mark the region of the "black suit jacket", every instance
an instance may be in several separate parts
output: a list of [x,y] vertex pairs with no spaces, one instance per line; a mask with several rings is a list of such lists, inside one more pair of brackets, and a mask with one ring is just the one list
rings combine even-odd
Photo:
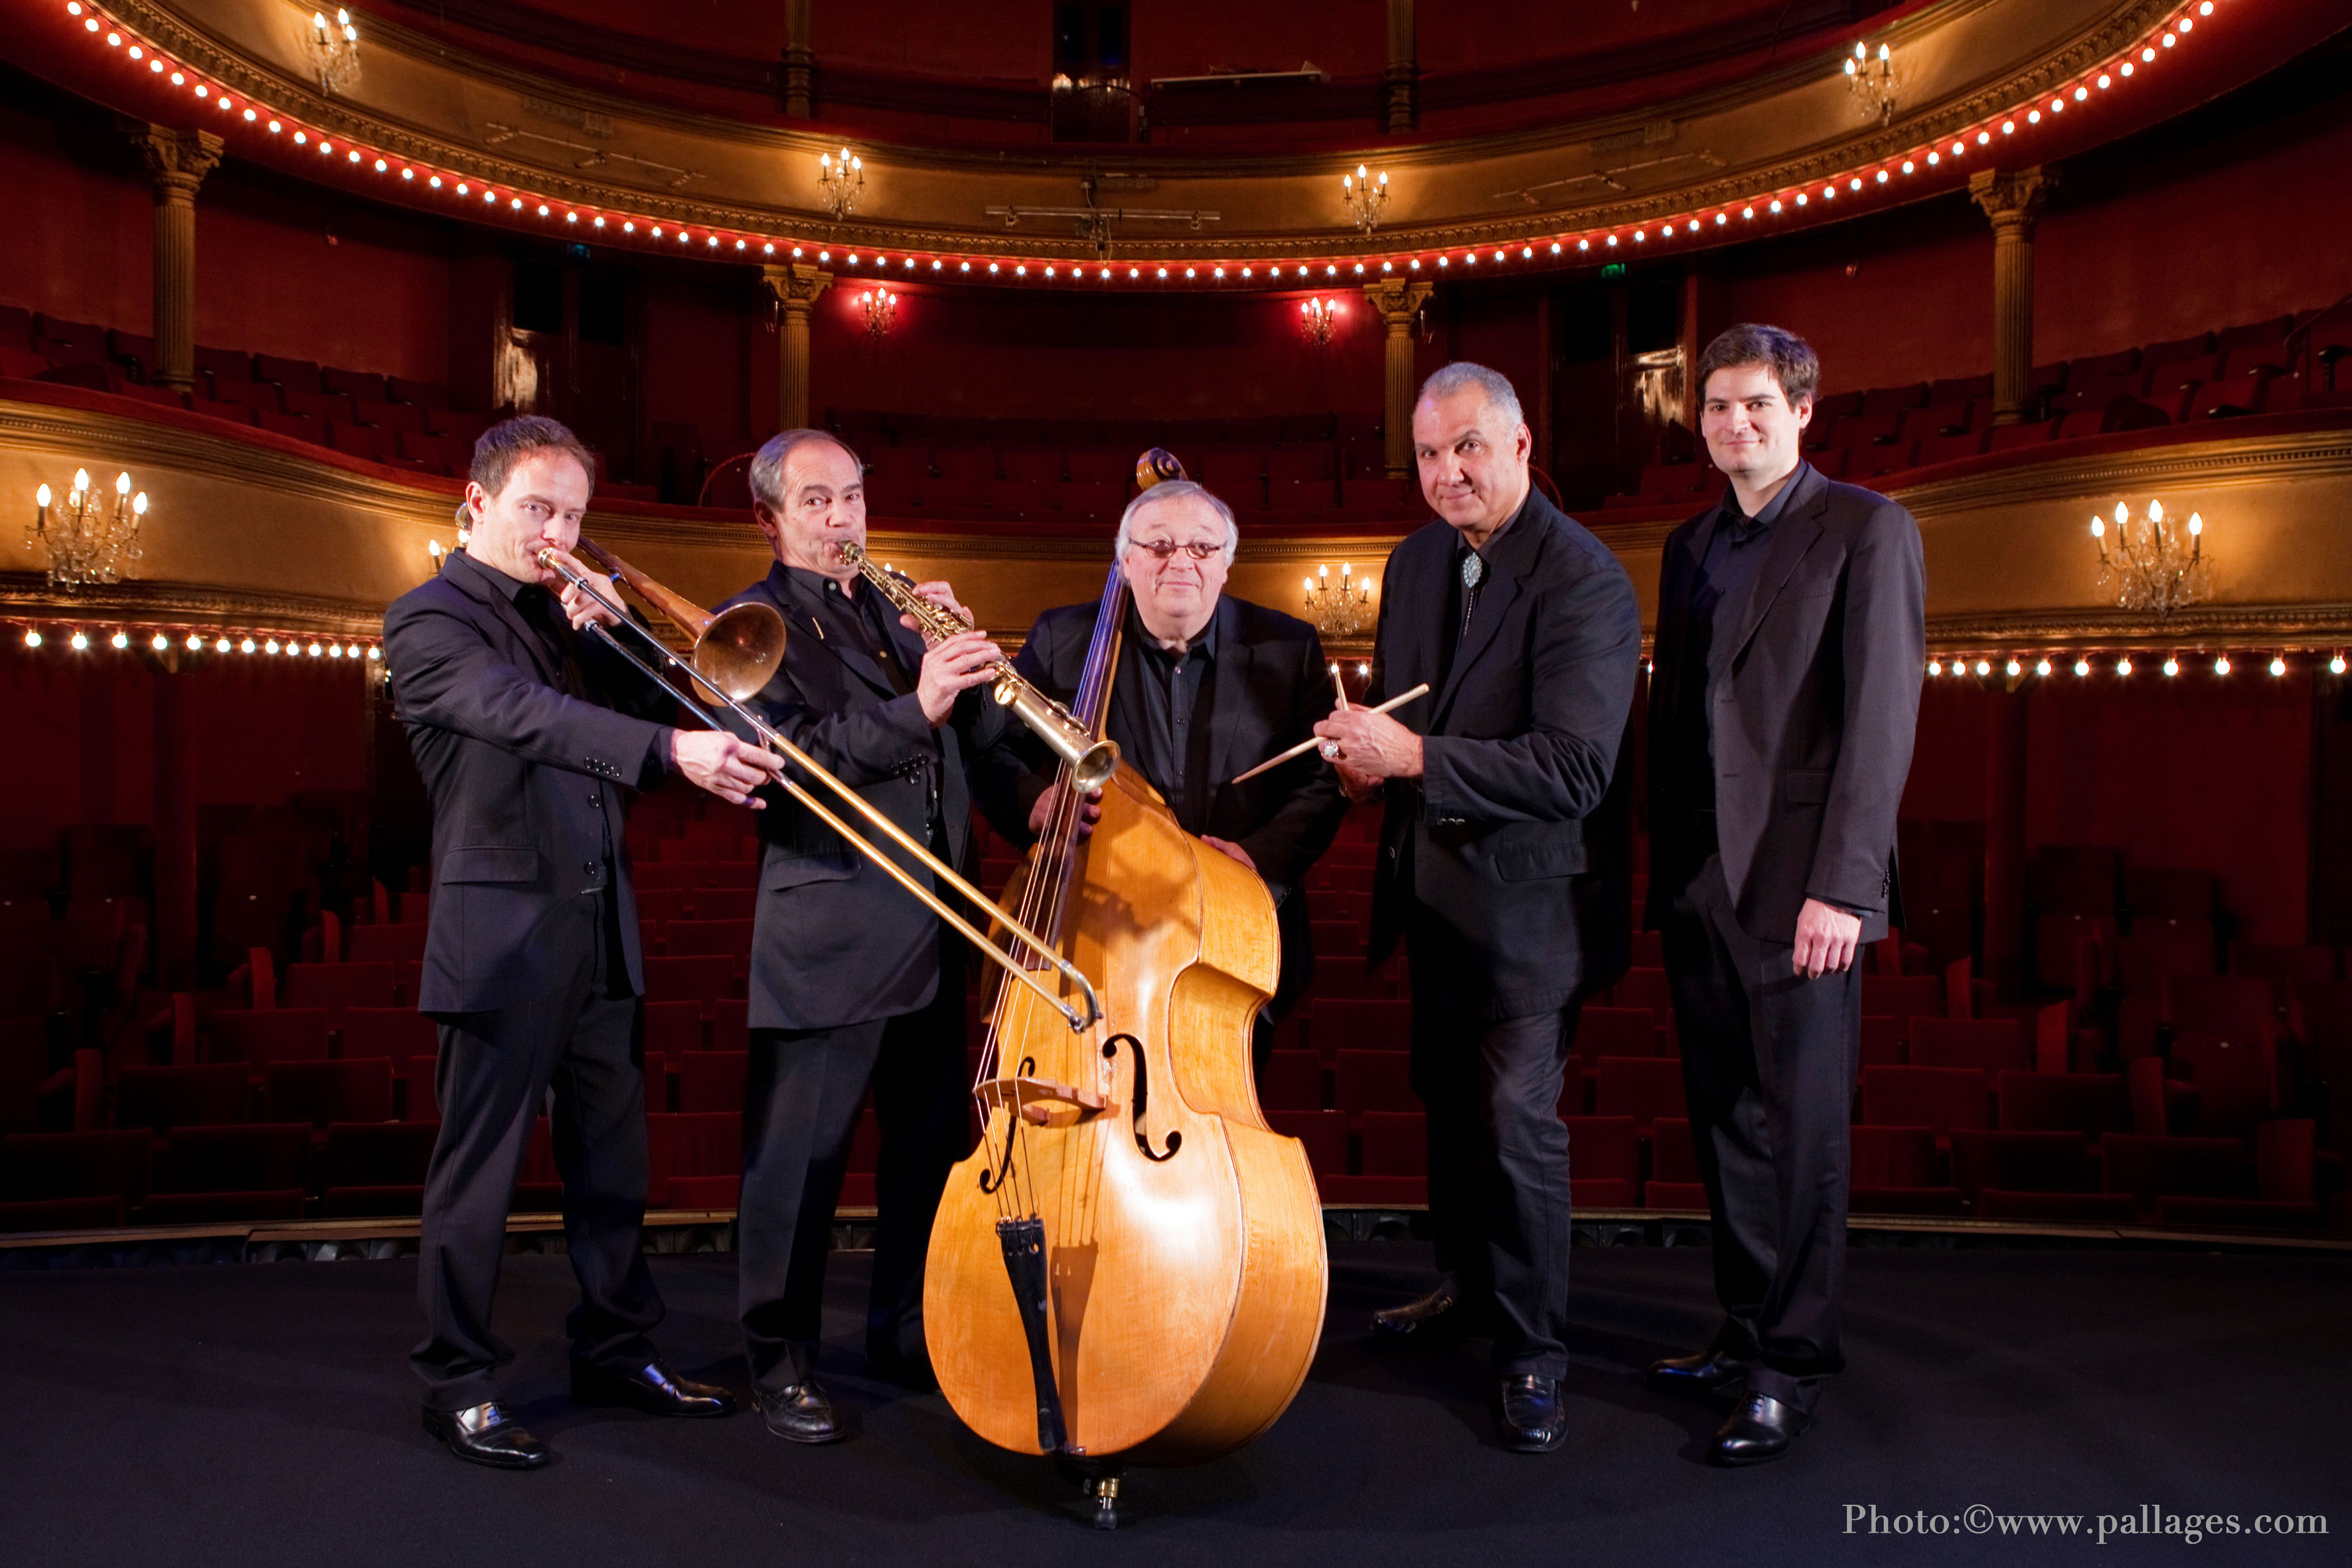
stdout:
[[[1308,736],[1334,704],[1334,690],[1319,637],[1312,626],[1286,615],[1225,595],[1216,606],[1216,654],[1211,664],[1210,799],[1204,832],[1243,847],[1265,879],[1285,893],[1297,887],[1335,835],[1347,804],[1332,770],[1311,753],[1242,784],[1233,777]],[[1013,843],[1027,844],[1029,809],[1054,777],[1050,752],[1024,730],[1013,743],[976,768],[974,788],[992,824]],[[1047,610],[1038,618],[1014,663],[1022,674],[1058,700],[1070,701],[1081,679],[1100,605],[1090,602]],[[1141,700],[1131,670],[1123,670],[1114,683],[1105,732],[1124,748],[1141,727]]]
[[[915,1012],[932,1000],[940,978],[938,918],[859,851],[776,786],[768,786],[759,820],[763,845],[750,977],[750,1026],[755,1028],[829,1029]],[[949,722],[933,731],[912,691],[899,696],[870,652],[819,632],[816,602],[801,579],[780,566],[720,608],[756,599],[776,607],[787,621],[786,656],[775,678],[746,705],[919,842],[928,843],[932,790],[939,789],[949,864],[966,870],[971,845],[966,758],[995,745],[1013,720],[980,689],[963,692]],[[932,891],[940,891],[929,868],[885,840],[825,787],[803,778],[816,797]],[[883,606],[895,653],[908,672],[919,668],[925,644]]]
[[[1759,940],[1790,943],[1804,900],[1814,898],[1863,915],[1863,940],[1877,940],[1901,920],[1895,824],[1912,755],[1925,654],[1923,550],[1916,522],[1901,505],[1866,489],[1831,481],[1805,466],[1765,542],[1766,554],[1729,637],[1714,640],[1704,670],[1685,668],[1689,578],[1707,551],[1721,511],[1716,506],[1677,528],[1664,550],[1651,702],[1652,735],[1671,721],[1671,695],[1684,680],[1704,680],[1711,726],[1717,834],[1724,871],[1743,929]],[[1650,923],[1657,926],[1703,858],[1656,769],[1652,772]]]
[[1426,681],[1433,691],[1392,715],[1424,738],[1424,778],[1389,785],[1376,880],[1371,958],[1379,963],[1406,928],[1409,900],[1440,925],[1463,962],[1444,976],[1415,968],[1416,1000],[1431,979],[1444,985],[1444,1001],[1493,1019],[1543,1013],[1614,982],[1628,962],[1630,925],[1630,794],[1616,780],[1640,651],[1640,616],[1630,580],[1610,551],[1532,489],[1521,510],[1483,551],[1487,568],[1471,622],[1441,683],[1458,534],[1442,521],[1422,527],[1398,545],[1387,563],[1370,703]]
[[[608,879],[617,900],[620,948],[632,992],[643,991],[638,924],[625,862],[623,786],[646,789],[665,772],[667,699],[592,636],[576,639],[589,700],[566,695],[541,637],[524,619],[498,579],[460,551],[446,558],[440,574],[393,602],[383,622],[392,692],[435,811],[431,911],[418,1006],[428,1013],[472,1013],[501,1008],[546,993],[574,956],[551,951],[545,934],[560,906]],[[635,712],[600,705],[617,700]]]

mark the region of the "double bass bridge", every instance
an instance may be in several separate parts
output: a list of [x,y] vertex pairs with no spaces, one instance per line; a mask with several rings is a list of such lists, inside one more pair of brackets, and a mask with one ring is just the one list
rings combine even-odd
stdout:
[[982,1079],[974,1089],[974,1096],[985,1111],[1003,1108],[1032,1124],[1045,1125],[1050,1120],[1049,1105],[1065,1105],[1079,1110],[1081,1119],[1110,1109],[1108,1098],[1096,1091],[1032,1076]]

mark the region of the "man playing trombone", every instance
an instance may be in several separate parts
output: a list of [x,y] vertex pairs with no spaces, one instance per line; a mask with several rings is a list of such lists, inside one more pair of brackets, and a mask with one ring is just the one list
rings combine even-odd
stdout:
[[[881,1138],[877,1185],[879,1214],[866,1336],[867,1361],[877,1372],[916,1387],[930,1381],[921,1324],[922,1275],[930,1228],[950,1167],[969,1147],[962,943],[943,921],[806,809],[769,791],[750,979],[750,1050],[739,1230],[740,1310],[755,1398],[771,1430],[795,1442],[826,1443],[845,1435],[814,1373],[831,1224],[861,1102],[870,1084]],[[950,868],[970,849],[966,762],[1001,741],[1012,720],[972,689],[990,683],[1000,656],[982,631],[961,631],[929,647],[841,552],[866,536],[861,462],[836,437],[803,428],[770,438],[750,469],[756,521],[776,556],[768,575],[728,605],[762,600],[782,615],[788,633],[782,668],[748,706]],[[923,886],[939,890],[932,872],[912,856],[884,850]],[[961,615],[945,583],[918,591]]]
[[574,1395],[675,1415],[724,1415],[735,1406],[722,1390],[678,1381],[661,1366],[647,1337],[664,1311],[639,1247],[647,1172],[642,1074],[632,1043],[642,981],[637,919],[623,841],[624,790],[643,789],[672,769],[732,803],[780,771],[778,760],[722,732],[669,728],[667,700],[583,630],[615,617],[541,556],[587,578],[571,556],[592,489],[594,459],[569,430],[549,418],[520,417],[491,427],[478,441],[466,493],[469,540],[434,577],[388,607],[384,638],[394,696],[435,808],[432,909],[418,1005],[440,1023],[435,1089],[442,1117],[424,1196],[418,1281],[429,1333],[410,1358],[425,1384],[425,1425],[460,1458],[502,1468],[537,1468],[551,1456],[499,1403],[492,1372],[513,1358],[490,1324],[509,1203],[535,1118],[553,1088],[551,1131],[563,1185],[567,1249],[583,1297],[569,1321]]

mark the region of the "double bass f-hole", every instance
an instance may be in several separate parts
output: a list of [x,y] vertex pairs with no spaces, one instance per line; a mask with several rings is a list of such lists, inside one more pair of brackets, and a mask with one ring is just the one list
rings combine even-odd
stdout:
[[1122,1042],[1131,1048],[1134,1060],[1134,1089],[1130,1117],[1135,1141],[1141,1152],[1155,1163],[1163,1163],[1175,1155],[1182,1144],[1182,1132],[1173,1129],[1167,1134],[1165,1152],[1154,1152],[1142,1122],[1148,1108],[1148,1073],[1142,1044],[1133,1034],[1122,1033],[1111,1037],[1101,1048],[1105,1060],[1116,1060]]

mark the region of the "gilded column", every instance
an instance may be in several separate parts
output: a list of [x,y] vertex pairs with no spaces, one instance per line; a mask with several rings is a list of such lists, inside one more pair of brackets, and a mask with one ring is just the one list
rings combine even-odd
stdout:
[[121,129],[143,155],[154,186],[154,220],[152,257],[154,363],[150,370],[152,383],[184,390],[194,384],[194,196],[205,175],[217,164],[225,143],[221,137],[201,131],[174,131],[143,121],[124,121]]
[[1410,426],[1417,386],[1412,326],[1417,313],[1433,290],[1430,282],[1387,279],[1365,286],[1366,296],[1386,326],[1384,373],[1384,466],[1391,478],[1413,472]]
[[768,265],[762,268],[762,279],[781,307],[779,429],[804,428],[809,424],[810,349],[810,313],[814,302],[833,282],[833,274],[803,263]]
[[782,53],[782,107],[786,117],[805,119],[813,117],[814,58],[811,44],[810,0],[789,0],[786,6],[787,41]]
[[1383,101],[1385,130],[1393,135],[1412,131],[1416,114],[1417,55],[1414,0],[1388,0],[1388,61],[1383,77]]
[[1994,235],[1993,376],[1994,424],[2019,424],[2029,416],[2032,363],[2033,289],[2032,236],[2041,207],[2058,180],[2055,167],[2036,166],[2016,172],[1981,171],[1969,178],[1970,194],[1991,220]]

